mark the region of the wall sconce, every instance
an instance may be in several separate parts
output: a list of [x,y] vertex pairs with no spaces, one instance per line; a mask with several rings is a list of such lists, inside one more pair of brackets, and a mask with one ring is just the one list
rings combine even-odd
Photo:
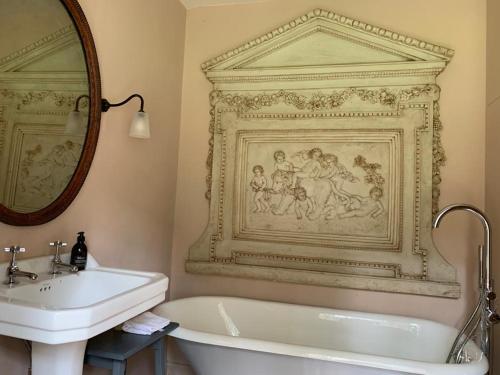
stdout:
[[[140,99],[140,109],[134,116],[131,123],[129,131],[129,136],[134,138],[149,139],[150,137],[149,115],[144,111],[144,100],[142,96],[138,94],[133,94],[122,102],[116,103],[111,103],[106,99],[102,99],[101,104],[101,112],[107,112],[112,107],[117,107],[125,104],[131,100],[131,99],[136,97]],[[79,109],[80,101],[85,98],[90,100],[89,95],[80,95],[76,100],[74,110],[69,113],[65,128],[65,134],[78,135],[84,135],[86,131],[85,125],[83,122],[83,116]]]
[[134,116],[131,123],[129,133],[130,137],[145,139],[150,139],[150,131],[149,118],[148,114],[144,110],[144,100],[142,96],[138,94],[134,94],[129,97],[123,101],[118,103],[110,103],[107,99],[102,99],[102,103],[101,108],[102,112],[106,112],[112,107],[117,107],[125,104],[131,100],[131,99],[136,97],[140,99],[140,108],[138,112]]
[[85,125],[83,122],[83,116],[79,109],[80,101],[85,98],[89,100],[91,98],[87,95],[80,95],[76,100],[74,110],[69,113],[66,124],[64,133],[70,135],[85,135],[86,129]]

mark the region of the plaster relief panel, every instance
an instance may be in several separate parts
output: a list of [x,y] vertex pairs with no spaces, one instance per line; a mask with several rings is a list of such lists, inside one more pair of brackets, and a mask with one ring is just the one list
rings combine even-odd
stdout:
[[64,133],[64,125],[54,124],[19,124],[15,124],[8,172],[6,176],[6,183],[5,200],[8,206],[19,212],[29,212],[48,205],[65,189],[77,165],[82,149],[84,140],[84,136],[69,136]]
[[[401,134],[398,130],[379,132],[369,128],[365,131],[319,130],[306,131],[299,129],[294,132],[266,131],[239,131],[236,136],[236,155],[234,221],[233,238],[325,245],[334,246],[371,247],[377,242],[381,247],[397,249],[399,242],[398,228],[401,208],[399,190],[402,175]],[[373,164],[366,160],[377,160]]]
[[[0,203],[12,210],[25,213],[34,212],[50,205],[64,190],[72,177],[77,166],[85,139],[88,110],[88,100],[83,100],[79,107],[83,118],[80,132],[67,132],[65,127],[70,111],[74,110],[77,98],[82,95],[88,95],[88,88],[86,67],[79,37],[71,23],[39,39],[38,33],[27,29],[22,40],[33,42],[13,51],[3,46],[0,50]],[[12,34],[12,41],[16,41],[16,34]],[[56,25],[46,25],[50,30]]]
[[454,270],[441,256],[431,240],[431,219],[438,208],[440,169],[445,159],[440,140],[439,99],[440,91],[435,80],[454,54],[451,50],[385,30],[323,10],[315,10],[252,41],[207,62],[202,67],[215,88],[210,95],[211,108],[209,169],[207,197],[210,201],[210,216],[206,231],[192,247],[186,265],[188,272],[265,279],[279,281],[458,298],[460,291]]

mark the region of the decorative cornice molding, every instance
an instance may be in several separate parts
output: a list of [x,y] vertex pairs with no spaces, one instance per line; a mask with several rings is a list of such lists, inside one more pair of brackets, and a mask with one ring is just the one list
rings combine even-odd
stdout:
[[182,3],[186,9],[190,9],[202,7],[216,6],[233,5],[237,5],[255,3],[260,3],[268,0],[181,0],[181,4]]
[[77,35],[74,25],[70,24],[20,49],[4,57],[0,58],[0,71],[12,70],[12,65],[16,65],[16,59],[23,62],[37,50],[43,50],[49,46],[50,50],[53,46],[59,45],[61,41],[64,43],[67,39]]
[[245,82],[252,83],[256,82],[279,81],[309,81],[328,80],[349,79],[372,78],[399,77],[426,76],[424,75],[436,76],[442,72],[443,68],[430,68],[426,69],[387,70],[373,71],[345,72],[312,73],[306,74],[302,73],[282,74],[248,75],[241,71],[239,75],[223,76],[209,74],[209,80],[213,83],[222,83]]
[[352,29],[368,33],[387,40],[410,47],[419,49],[423,52],[430,53],[437,55],[447,62],[454,56],[454,51],[451,49],[398,33],[390,31],[384,28],[376,26],[341,15],[334,12],[321,9],[316,9],[289,22],[238,47],[228,51],[205,62],[201,66],[202,70],[207,71],[216,65],[245,51],[249,50],[270,41],[274,38],[298,27],[315,19],[322,19],[330,21]]

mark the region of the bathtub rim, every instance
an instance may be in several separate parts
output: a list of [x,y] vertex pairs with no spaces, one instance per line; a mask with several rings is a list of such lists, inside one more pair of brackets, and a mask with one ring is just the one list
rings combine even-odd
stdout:
[[[424,375],[477,375],[478,368],[485,375],[488,370],[488,360],[475,343],[467,343],[467,348],[476,353],[480,353],[480,359],[466,364],[449,364],[403,359],[388,356],[374,355],[313,347],[287,343],[226,335],[195,330],[180,326],[167,335],[175,338],[203,344],[282,355],[347,364],[357,366],[369,367],[392,371],[398,371]],[[166,305],[174,305],[191,300],[221,300],[244,301],[256,303],[277,304],[277,305],[304,308],[323,309],[344,314],[391,317],[406,320],[411,319],[417,323],[422,322],[431,323],[452,329],[458,333],[456,328],[432,320],[416,318],[393,314],[381,314],[350,310],[335,309],[327,307],[304,305],[239,297],[209,295],[211,296],[198,296],[182,298],[165,302],[155,307],[154,312],[160,315],[157,310]],[[394,363],[388,363],[389,359]]]

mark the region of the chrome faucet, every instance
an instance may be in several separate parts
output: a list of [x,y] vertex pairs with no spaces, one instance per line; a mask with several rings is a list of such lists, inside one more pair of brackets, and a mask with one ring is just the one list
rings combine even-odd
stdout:
[[78,267],[73,265],[62,262],[59,252],[60,252],[60,249],[67,246],[67,243],[60,241],[56,241],[49,244],[51,247],[55,247],[56,251],[55,255],[51,262],[52,266],[52,270],[48,274],[55,275],[63,273],[57,269],[61,268],[65,268],[70,272],[74,273],[78,272]]
[[478,303],[466,323],[457,336],[448,355],[447,362],[461,363],[466,361],[466,355],[464,349],[468,341],[476,335],[481,349],[488,357],[490,368],[490,373],[492,373],[493,358],[493,325],[500,322],[500,315],[496,312],[495,305],[496,296],[493,285],[493,279],[491,274],[492,266],[491,245],[492,241],[491,226],[489,221],[485,214],[475,207],[467,204],[454,204],[446,207],[437,213],[432,223],[433,228],[437,228],[444,216],[450,212],[462,210],[474,214],[482,223],[484,231],[484,243],[479,246],[479,262],[480,266],[479,279],[479,283],[480,293]]
[[7,269],[7,279],[3,284],[9,285],[13,285],[18,283],[15,277],[26,277],[32,280],[36,280],[39,276],[37,274],[23,271],[21,271],[17,265],[16,256],[18,253],[22,253],[26,251],[26,249],[19,246],[13,246],[9,248],[4,248],[4,252],[11,252],[11,259],[9,265]]

